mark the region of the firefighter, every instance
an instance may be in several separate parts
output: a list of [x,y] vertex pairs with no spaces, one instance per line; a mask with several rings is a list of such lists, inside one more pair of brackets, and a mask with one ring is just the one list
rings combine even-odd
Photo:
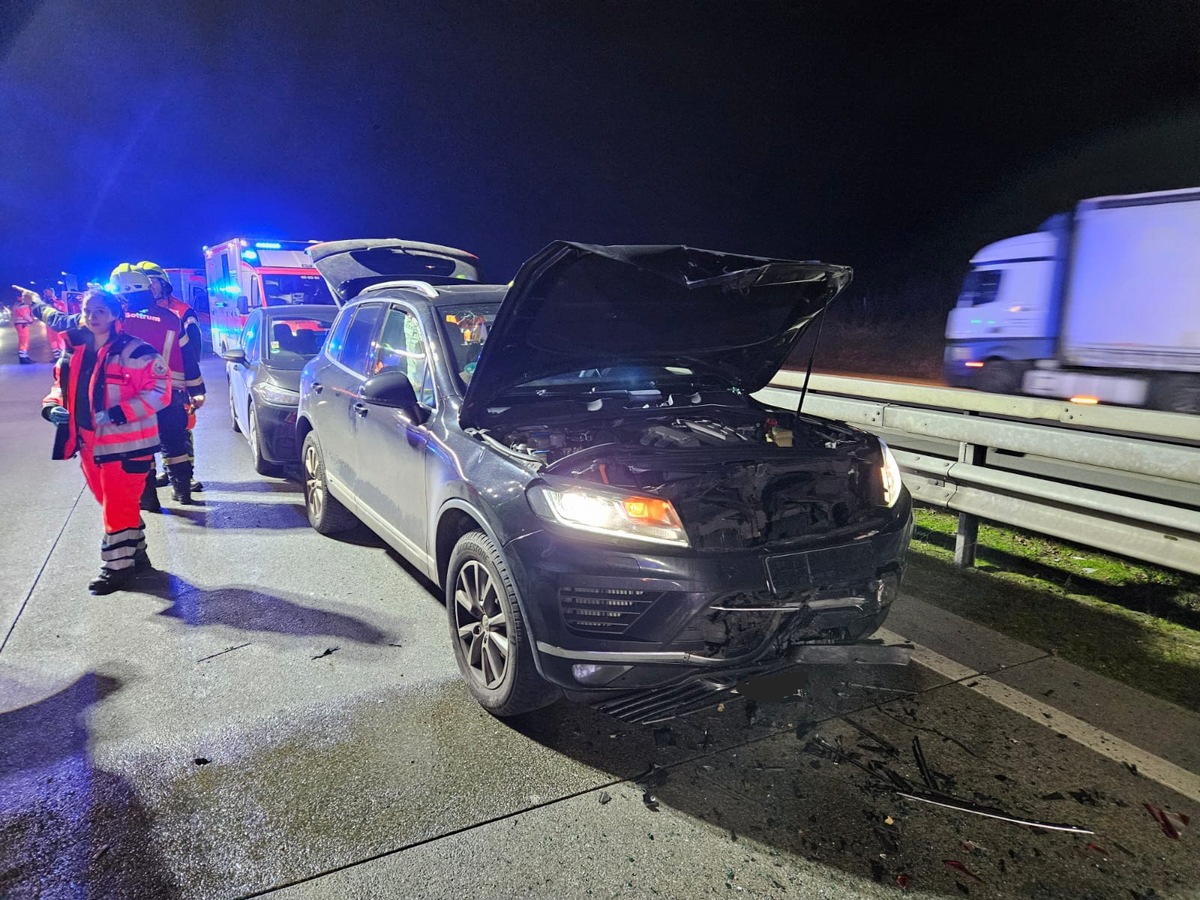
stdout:
[[[181,318],[186,334],[186,343],[193,347],[198,360],[202,350],[202,336],[200,331],[198,314],[186,301],[173,295],[173,287],[165,270],[152,261],[144,260],[136,264],[136,268],[145,273],[150,280],[151,290],[157,305],[169,308]],[[195,471],[194,429],[196,421],[195,411],[198,407],[192,404],[189,398],[188,407],[187,433],[189,458]],[[193,477],[190,491],[197,493],[203,491],[203,485]],[[156,486],[166,486],[169,482],[169,476],[164,474],[156,477]]]
[[[46,325],[46,335],[53,359],[58,360],[64,351],[64,338],[62,332],[55,330]],[[43,291],[42,303],[53,308],[63,314],[67,313],[66,303],[56,295],[52,288],[48,288]]]
[[[205,390],[195,349],[188,341],[182,322],[176,313],[155,303],[150,280],[139,268],[123,262],[113,270],[110,280],[126,307],[124,330],[146,341],[162,355],[170,371],[172,388],[169,405],[158,413],[158,425],[163,454],[175,501],[186,504],[194,503],[191,486],[193,469],[189,455],[187,439],[188,403],[198,410],[205,401]],[[159,506],[154,474],[149,472],[141,508],[154,512]]]
[[12,323],[18,335],[18,355],[20,364],[32,364],[28,350],[29,344],[29,332],[30,326],[34,320],[33,311],[29,298],[31,294],[36,298],[37,294],[14,285],[20,293],[18,295],[12,306]]
[[138,502],[158,444],[157,412],[167,406],[171,392],[170,375],[162,356],[151,346],[121,330],[121,302],[107,291],[91,290],[85,294],[76,327],[66,332],[67,353],[55,367],[55,384],[43,403],[42,416],[57,426],[53,459],[68,459],[79,454],[86,483],[102,507],[103,531],[100,574],[88,584],[91,594],[107,594],[126,588],[137,573],[151,568]]

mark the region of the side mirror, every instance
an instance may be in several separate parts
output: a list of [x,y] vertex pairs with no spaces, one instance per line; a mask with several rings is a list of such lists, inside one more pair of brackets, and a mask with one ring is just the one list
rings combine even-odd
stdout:
[[237,364],[246,364],[246,358],[244,349],[240,348],[236,348],[222,353],[221,356],[224,360]]
[[239,315],[248,315],[248,300],[246,296],[242,295],[237,298],[237,308]]
[[370,377],[364,381],[360,391],[360,396],[363,401],[372,405],[396,409],[403,413],[412,424],[422,424],[427,416],[417,401],[414,389],[404,372],[393,367]]

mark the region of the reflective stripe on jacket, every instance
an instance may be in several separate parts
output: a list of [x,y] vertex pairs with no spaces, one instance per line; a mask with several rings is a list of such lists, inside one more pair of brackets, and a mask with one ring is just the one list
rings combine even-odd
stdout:
[[169,371],[162,357],[147,343],[119,331],[115,337],[97,350],[97,357],[87,389],[81,392],[79,378],[85,351],[86,335],[77,330],[68,333],[71,356],[63,358],[55,368],[56,383],[43,401],[43,414],[47,416],[51,406],[62,405],[71,413],[70,426],[60,430],[60,438],[56,442],[53,458],[64,459],[74,456],[78,449],[76,429],[78,402],[91,403],[94,412],[107,411],[110,417],[117,408],[126,421],[121,425],[111,420],[95,429],[94,457],[97,462],[148,455],[159,448],[157,412],[169,404],[171,392]]

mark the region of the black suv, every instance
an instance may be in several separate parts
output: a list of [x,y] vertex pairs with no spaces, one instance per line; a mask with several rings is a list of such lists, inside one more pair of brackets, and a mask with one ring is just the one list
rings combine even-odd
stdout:
[[365,239],[316,245],[309,252],[343,307],[321,352],[303,369],[298,421],[308,518],[322,534],[342,530],[360,519],[444,590],[454,654],[471,692],[487,710],[505,717],[545,705],[564,693],[648,716],[678,711],[748,678],[784,667],[806,644],[858,642],[880,626],[898,589],[912,526],[911,503],[892,455],[879,438],[839,423],[764,405],[750,395],[767,384],[807,328],[852,276],[847,267],[725,254],[679,246],[597,246],[557,241],[525,263],[511,286],[472,284],[460,250]]

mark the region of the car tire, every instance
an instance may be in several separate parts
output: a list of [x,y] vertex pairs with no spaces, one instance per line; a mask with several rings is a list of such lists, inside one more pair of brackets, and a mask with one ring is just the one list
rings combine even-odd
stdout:
[[231,380],[228,380],[230,402],[229,406],[231,422],[231,426],[234,433],[241,433],[241,429],[237,421],[234,395]]
[[315,432],[310,432],[305,438],[302,453],[305,507],[310,525],[319,533],[327,535],[345,531],[355,526],[357,520],[353,514],[329,493],[323,459]]
[[451,638],[457,664],[471,694],[484,709],[497,717],[509,717],[541,708],[556,701],[562,692],[542,679],[535,666],[527,628],[517,602],[511,574],[498,548],[482,531],[472,531],[460,538],[452,553],[447,572],[445,595]]
[[251,449],[254,466],[256,473],[266,476],[275,476],[279,474],[279,467],[275,464],[268,461],[262,453],[261,436],[256,409],[251,401],[248,408],[247,436]]

